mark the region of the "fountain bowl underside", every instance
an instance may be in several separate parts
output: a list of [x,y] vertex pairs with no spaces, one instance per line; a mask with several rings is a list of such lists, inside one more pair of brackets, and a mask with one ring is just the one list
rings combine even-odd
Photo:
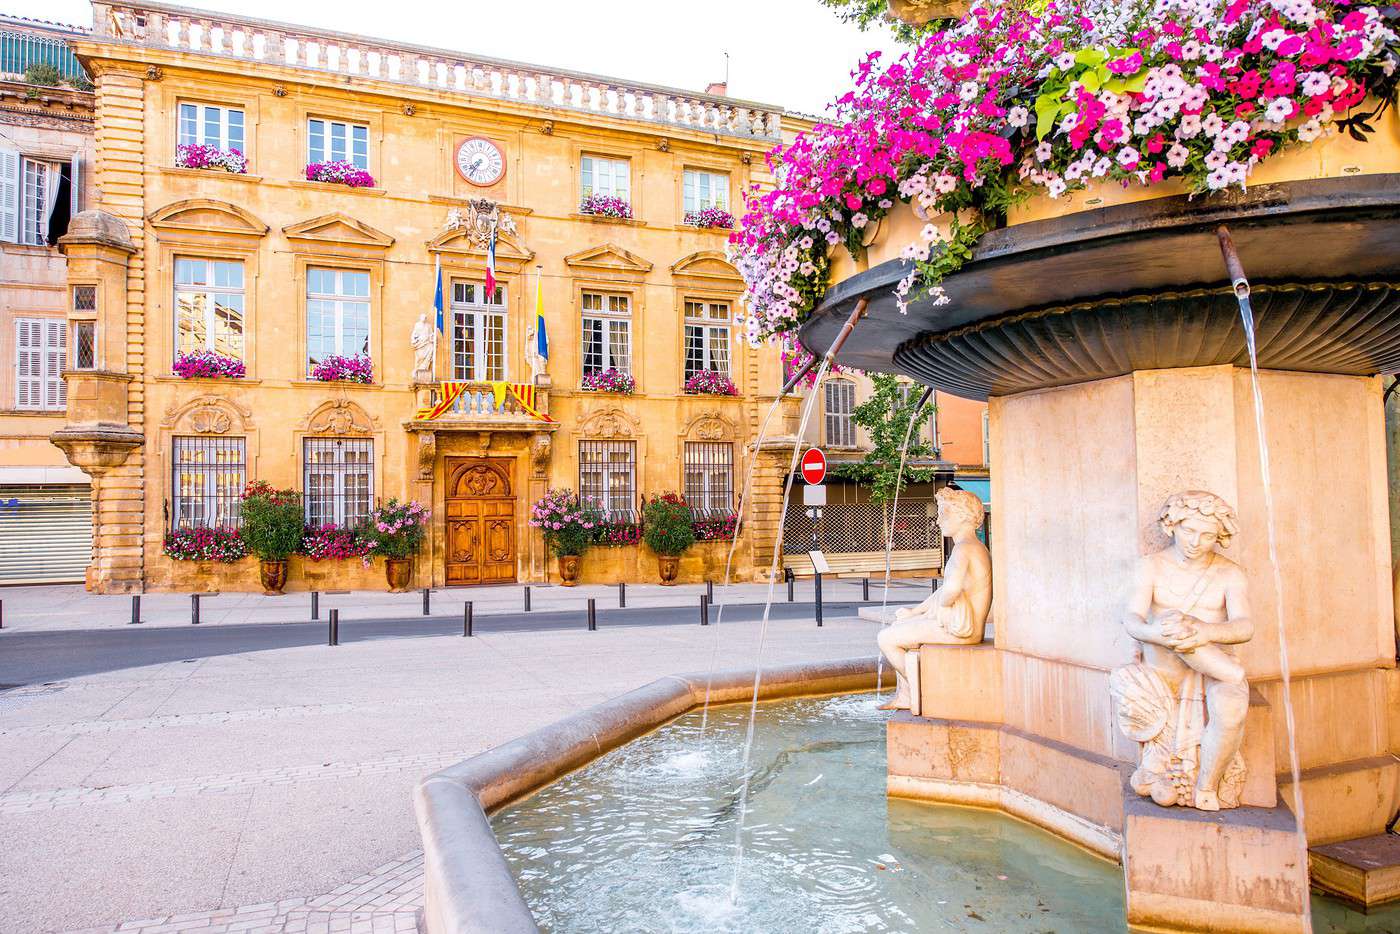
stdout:
[[799,332],[807,348],[824,353],[857,300],[868,299],[867,320],[857,325],[836,360],[841,365],[872,371],[903,373],[952,393],[976,399],[1103,379],[1142,370],[1246,363],[1247,357],[1239,313],[1220,252],[1216,230],[1227,225],[1254,290],[1260,367],[1305,372],[1365,375],[1400,369],[1400,328],[1391,323],[1400,298],[1400,174],[1377,174],[1268,184],[1210,199],[1170,197],[1108,207],[991,231],[983,237],[969,263],[943,281],[947,304],[920,297],[901,315],[892,292],[909,265],[894,259],[835,284]]

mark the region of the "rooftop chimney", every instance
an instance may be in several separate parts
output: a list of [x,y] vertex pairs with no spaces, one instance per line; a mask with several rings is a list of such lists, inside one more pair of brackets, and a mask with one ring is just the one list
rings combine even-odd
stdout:
[[712,82],[707,87],[705,92],[707,95],[720,96],[727,96],[727,82]]

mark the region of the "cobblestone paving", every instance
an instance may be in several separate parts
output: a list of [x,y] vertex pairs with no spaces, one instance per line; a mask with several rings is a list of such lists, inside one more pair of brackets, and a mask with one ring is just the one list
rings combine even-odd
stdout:
[[68,934],[172,934],[176,932],[197,932],[201,934],[387,934],[408,934],[417,930],[417,917],[423,903],[422,855],[421,850],[384,865],[324,895],[201,912],[127,921],[111,927],[81,929]]

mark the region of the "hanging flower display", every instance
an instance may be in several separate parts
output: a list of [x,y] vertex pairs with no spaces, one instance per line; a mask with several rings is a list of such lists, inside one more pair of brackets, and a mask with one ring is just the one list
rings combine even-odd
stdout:
[[1355,112],[1368,97],[1389,103],[1397,88],[1395,10],[1331,0],[1053,0],[1041,3],[979,0],[952,27],[927,35],[915,50],[886,65],[873,53],[855,72],[855,88],[836,101],[836,118],[770,153],[768,165],[780,183],[766,194],[752,188],[740,230],[730,235],[730,255],[746,281],[746,333],[754,343],[798,327],[827,288],[830,249],[845,248],[858,258],[867,229],[901,200],[923,216],[948,215],[944,229],[931,220],[902,251],[912,269],[894,290],[903,306],[917,285],[936,302],[945,299],[937,284],[967,261],[980,235],[1003,219],[1009,206],[1035,192],[1055,198],[1099,180],[1151,187],[1172,178],[1196,194],[1245,187],[1255,166],[1289,146],[1305,145],[1342,129],[1363,139],[1375,114]]
[[585,373],[581,381],[581,388],[586,391],[610,392],[629,395],[635,393],[635,380],[631,375],[613,368],[604,370]]
[[714,370],[702,370],[695,373],[685,381],[684,390],[687,394],[704,394],[734,396],[738,395],[738,390],[731,378],[727,374]]
[[315,381],[331,382],[335,381],[368,384],[373,382],[373,362],[367,355],[359,354],[351,356],[330,355],[316,364],[311,373],[311,379]]
[[353,188],[369,188],[374,186],[376,180],[366,171],[358,168],[346,161],[328,161],[307,164],[305,175],[307,180],[312,181],[341,184]]
[[223,150],[217,147],[198,144],[179,144],[176,151],[176,166],[180,168],[221,170],[233,174],[247,174],[247,159],[244,153],[236,149]]
[[374,549],[374,542],[359,535],[355,529],[344,528],[331,524],[313,527],[307,527],[304,531],[298,552],[310,560],[345,560],[355,558],[366,559]]
[[702,228],[732,228],[734,224],[734,218],[732,214],[722,209],[715,207],[709,207],[699,211],[686,213],[684,219],[686,225]]
[[242,360],[206,350],[179,353],[172,367],[173,374],[185,379],[208,378],[242,379],[246,374],[245,365]]
[[633,215],[630,203],[622,198],[607,195],[591,194],[582,199],[579,213],[620,219],[631,219]]

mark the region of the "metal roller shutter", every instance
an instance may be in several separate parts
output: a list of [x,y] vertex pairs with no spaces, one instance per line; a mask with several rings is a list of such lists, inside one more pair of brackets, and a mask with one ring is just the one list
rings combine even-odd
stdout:
[[91,558],[91,507],[89,486],[76,485],[50,485],[0,486],[0,584],[82,581]]

